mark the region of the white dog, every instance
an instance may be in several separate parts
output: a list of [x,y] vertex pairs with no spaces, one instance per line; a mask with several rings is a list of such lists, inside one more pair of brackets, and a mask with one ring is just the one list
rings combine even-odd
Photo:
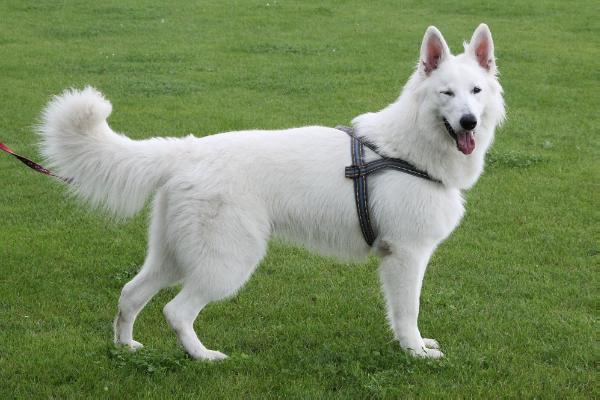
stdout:
[[[417,326],[421,285],[428,261],[436,246],[454,230],[464,213],[461,191],[472,187],[482,172],[485,153],[492,142],[495,128],[503,121],[505,113],[501,87],[498,81],[491,34],[486,24],[479,25],[462,55],[453,56],[439,30],[430,26],[424,35],[418,67],[395,102],[379,112],[360,115],[352,121],[356,135],[376,145],[381,154],[406,160],[440,182],[434,182],[389,169],[369,178],[370,214],[378,235],[372,247],[366,244],[359,228],[352,181],[344,177],[344,168],[351,163],[349,135],[337,129],[315,126],[284,130],[230,132],[205,137],[159,138],[135,141],[113,131],[106,121],[113,107],[98,91],[88,87],[81,91],[70,90],[54,98],[45,109],[39,132],[42,138],[42,152],[58,174],[72,178],[71,190],[78,196],[123,218],[135,214],[154,193],[148,253],[140,272],[123,288],[115,321],[115,341],[135,349],[142,346],[132,338],[135,317],[157,291],[178,282],[183,285],[179,294],[164,307],[164,314],[188,354],[196,359],[217,360],[227,357],[223,353],[205,348],[192,328],[197,315],[207,304],[234,295],[247,281],[266,252],[269,237],[276,236],[329,255],[362,261],[372,249],[381,257],[380,276],[387,304],[390,324],[401,347],[417,357],[439,358],[443,355],[436,340],[423,338]],[[376,160],[379,156],[367,149],[367,160]]]

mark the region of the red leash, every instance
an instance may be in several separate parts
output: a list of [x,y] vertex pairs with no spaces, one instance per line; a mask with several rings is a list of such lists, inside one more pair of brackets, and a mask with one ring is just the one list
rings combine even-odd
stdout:
[[7,146],[4,143],[0,142],[0,150],[1,150],[15,157],[23,163],[32,169],[40,173],[57,178],[67,183],[71,183],[72,178],[64,178],[54,174],[49,170],[45,168],[39,164],[27,158],[17,154]]

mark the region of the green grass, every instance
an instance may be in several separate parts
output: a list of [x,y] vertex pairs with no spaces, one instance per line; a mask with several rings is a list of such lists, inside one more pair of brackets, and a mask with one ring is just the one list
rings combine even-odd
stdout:
[[112,346],[112,322],[120,289],[144,260],[147,213],[118,225],[66,198],[64,187],[0,154],[0,398],[317,398],[599,398],[597,367],[598,269],[600,258],[598,87],[600,82],[599,5],[592,1],[474,2],[244,1],[165,3],[157,1],[68,2],[7,0],[0,3],[0,139],[22,154],[37,155],[32,127],[49,97],[67,87],[91,84],[101,89],[113,103],[112,127],[133,137],[199,135],[229,130],[346,123],[358,113],[377,110],[393,101],[415,65],[422,35],[428,24],[438,25],[455,52],[481,20],[491,25],[508,108],[508,121],[498,133],[484,177],[467,195],[467,214],[460,227],[439,249],[431,261],[423,289],[420,324],[423,335],[439,339],[447,358],[437,362],[411,359],[400,350],[386,324],[374,259],[364,265],[347,265],[274,242],[256,274],[236,298],[207,307],[195,325],[205,343],[232,356],[218,364],[195,362],[185,356],[162,317],[161,308],[175,293],[175,288],[162,292],[145,308],[136,325],[137,338],[147,347],[134,355]]

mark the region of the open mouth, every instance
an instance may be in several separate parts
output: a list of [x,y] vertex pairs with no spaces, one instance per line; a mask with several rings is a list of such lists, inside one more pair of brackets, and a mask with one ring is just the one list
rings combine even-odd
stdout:
[[455,140],[458,150],[462,152],[463,154],[468,155],[472,153],[475,147],[474,131],[470,130],[466,130],[456,133],[450,124],[444,116],[443,121],[446,128],[450,136]]

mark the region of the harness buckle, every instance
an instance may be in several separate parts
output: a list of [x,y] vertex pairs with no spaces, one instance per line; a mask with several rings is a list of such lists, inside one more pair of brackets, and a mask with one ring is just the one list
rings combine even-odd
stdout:
[[345,177],[348,178],[353,179],[363,175],[365,175],[365,170],[363,166],[352,165],[350,166],[345,167]]

